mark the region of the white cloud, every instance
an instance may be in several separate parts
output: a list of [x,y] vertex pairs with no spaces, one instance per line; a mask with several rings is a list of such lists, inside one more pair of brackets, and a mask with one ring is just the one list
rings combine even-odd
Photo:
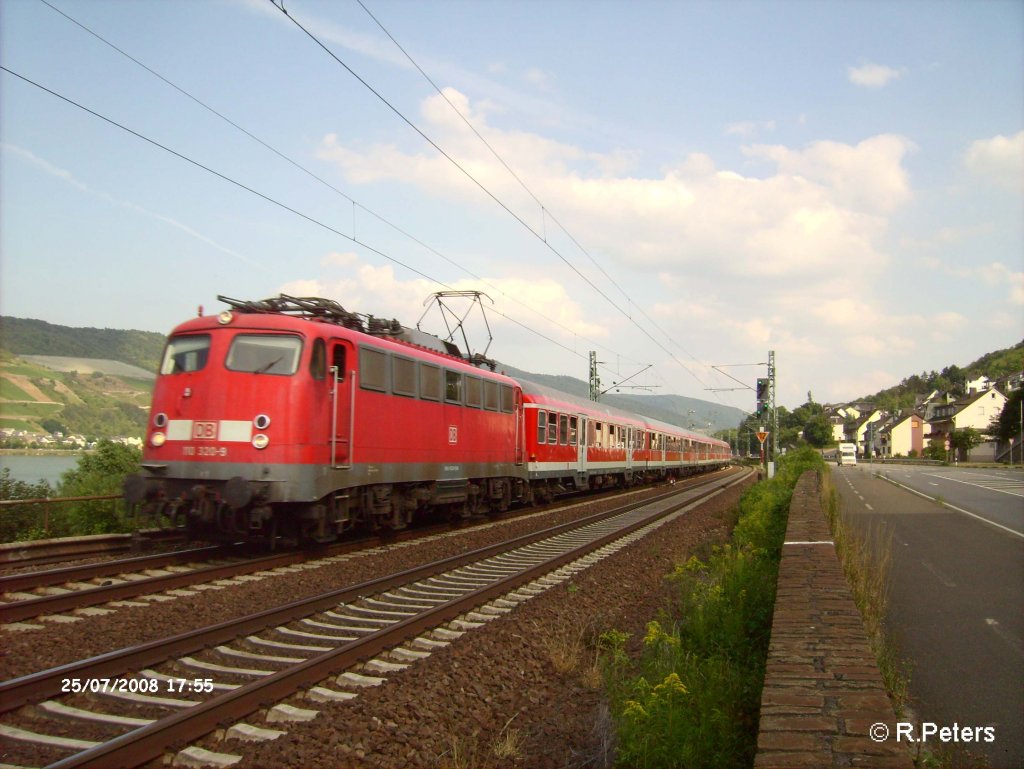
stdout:
[[542,91],[550,91],[553,87],[553,75],[535,67],[528,69],[524,76],[526,81],[537,88]]
[[1009,300],[1012,304],[1024,306],[1024,272],[1013,270],[999,262],[994,262],[982,268],[979,271],[984,281],[992,286],[1004,285],[1008,287],[1009,295]]
[[[887,224],[886,216],[911,198],[910,182],[902,161],[913,145],[903,137],[891,135],[874,136],[855,145],[820,141],[800,150],[778,145],[756,145],[743,149],[748,156],[774,165],[770,175],[760,178],[717,168],[709,156],[696,153],[658,176],[631,175],[636,157],[633,153],[596,153],[530,133],[500,130],[487,125],[488,106],[473,103],[452,88],[445,91],[541,201],[558,203],[553,211],[572,233],[587,232],[587,243],[597,243],[614,259],[653,269],[681,269],[693,265],[730,275],[790,275],[827,272],[836,263],[856,263],[866,271],[887,261],[878,244]],[[491,206],[472,182],[436,153],[408,153],[393,145],[349,146],[332,133],[323,139],[318,156],[338,165],[353,183],[396,181],[417,186],[435,196]],[[437,95],[426,100],[422,109],[427,132],[487,189],[539,229],[539,208]]]
[[860,66],[848,68],[847,75],[850,82],[859,86],[871,88],[881,88],[904,75],[904,70],[872,63],[866,63]]
[[793,150],[780,145],[754,145],[743,149],[748,156],[772,160],[781,172],[805,178],[821,184],[838,203],[862,211],[888,213],[910,200],[911,188],[908,174],[902,163],[903,157],[915,148],[912,142],[899,135],[883,134],[862,141],[855,145],[832,141],[817,141],[804,150]]
[[971,172],[993,184],[1017,191],[1024,191],[1024,130],[1012,136],[998,135],[992,138],[973,141],[965,154],[964,161],[966,166]]
[[725,129],[726,134],[744,137],[750,137],[762,131],[772,131],[776,129],[776,124],[774,120],[768,120],[764,121],[744,121],[728,124]]
[[[608,337],[608,326],[587,320],[583,306],[570,296],[563,285],[552,279],[543,277],[535,279],[515,275],[487,277],[482,282],[468,279],[451,283],[451,290],[483,290],[494,302],[484,301],[489,324],[496,335],[501,334],[503,357],[536,347],[538,337],[522,327],[537,329],[560,344],[571,345],[578,339],[599,341]],[[364,263],[354,254],[331,253],[321,259],[321,275],[289,281],[279,288],[282,293],[303,296],[319,296],[335,300],[349,311],[395,319],[407,326],[413,325],[425,313],[424,300],[441,287],[421,278],[402,279],[397,277],[391,265],[376,266]],[[486,333],[476,312],[468,314],[469,340],[475,351],[486,345]],[[424,318],[423,330],[442,336],[447,332],[439,312],[432,310]],[[526,354],[517,362],[525,366]]]

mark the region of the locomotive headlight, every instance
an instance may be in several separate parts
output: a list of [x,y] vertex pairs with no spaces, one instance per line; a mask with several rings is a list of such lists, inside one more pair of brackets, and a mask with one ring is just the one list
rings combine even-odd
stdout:
[[255,417],[253,421],[254,426],[259,430],[264,430],[268,428],[271,423],[270,417],[264,414],[260,414]]
[[269,445],[269,438],[265,434],[259,433],[252,437],[252,445],[257,449],[261,450],[265,448]]
[[168,419],[167,415],[161,412],[156,414],[153,419],[154,425],[158,428],[163,428],[167,425]]
[[233,319],[233,314],[229,311],[225,310],[218,315],[218,323],[222,325],[227,325],[231,323]]
[[155,432],[151,435],[150,442],[153,447],[159,447],[163,446],[166,440],[166,435],[162,432]]

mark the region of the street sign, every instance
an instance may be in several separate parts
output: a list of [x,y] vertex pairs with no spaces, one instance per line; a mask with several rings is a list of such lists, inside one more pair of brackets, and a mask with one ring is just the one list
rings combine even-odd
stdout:
[[768,432],[757,432],[756,435],[760,443],[764,444],[769,434]]

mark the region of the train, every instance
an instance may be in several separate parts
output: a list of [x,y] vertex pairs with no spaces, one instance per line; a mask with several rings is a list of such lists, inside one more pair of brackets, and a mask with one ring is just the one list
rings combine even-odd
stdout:
[[154,387],[140,471],[124,479],[124,500],[135,509],[186,531],[195,540],[325,543],[356,527],[374,531],[403,529],[419,517],[463,518],[546,501],[564,493],[666,480],[727,466],[731,447],[723,441],[498,372],[495,363],[479,355],[468,358],[451,342],[392,321],[350,312],[331,299],[282,295],[255,301],[218,297],[229,308],[212,316],[201,314],[176,326],[167,339]]

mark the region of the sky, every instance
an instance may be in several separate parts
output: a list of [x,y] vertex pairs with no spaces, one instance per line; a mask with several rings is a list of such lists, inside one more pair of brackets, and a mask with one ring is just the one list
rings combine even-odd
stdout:
[[[909,375],[969,362],[1024,339],[1024,4],[1018,0],[941,1],[455,0],[0,0],[0,120],[0,313],[67,325],[168,331],[197,313],[223,310],[216,297],[324,296],[347,308],[445,335],[444,318],[429,298],[436,291],[481,291],[491,338],[475,310],[466,317],[470,347],[522,370],[587,378],[590,351],[597,351],[603,387],[619,382],[753,410],[754,384],[774,351],[778,406],[844,402],[893,385]],[[449,300],[460,316],[471,307]]]

